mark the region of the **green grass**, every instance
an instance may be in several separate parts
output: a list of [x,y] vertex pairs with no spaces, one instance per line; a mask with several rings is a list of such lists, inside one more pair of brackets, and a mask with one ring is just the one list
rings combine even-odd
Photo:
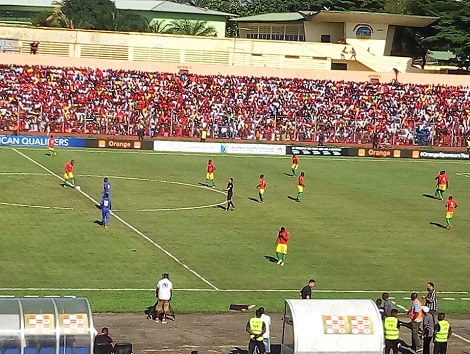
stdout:
[[[0,205],[0,230],[2,249],[0,288],[0,295],[67,295],[88,296],[95,311],[140,311],[154,301],[152,289],[163,271],[169,273],[176,289],[173,305],[179,312],[225,311],[231,303],[254,304],[278,311],[283,309],[283,298],[297,298],[299,289],[312,277],[317,280],[314,298],[377,298],[382,291],[389,291],[401,305],[408,306],[407,293],[393,293],[394,290],[425,292],[426,281],[434,281],[438,291],[470,291],[468,222],[466,201],[470,196],[469,179],[455,173],[470,172],[466,162],[418,161],[414,160],[300,157],[300,168],[306,175],[303,203],[296,203],[287,198],[296,194],[296,179],[289,176],[290,158],[215,155],[217,189],[223,189],[229,176],[234,178],[236,211],[225,213],[217,207],[189,210],[142,212],[136,210],[194,207],[224,202],[224,194],[199,186],[204,180],[208,156],[96,150],[60,150],[56,158],[47,157],[42,149],[18,149],[23,153],[61,176],[64,162],[75,158],[76,180],[86,194],[98,200],[102,186],[102,176],[111,176],[113,206],[119,216],[222,291],[216,290],[113,216],[108,231],[93,223],[100,218],[100,213],[88,199],[75,190],[61,188],[59,180],[10,148],[0,148],[0,202],[74,208],[70,210],[38,209]],[[450,190],[459,204],[451,231],[434,226],[430,222],[444,223],[444,202],[422,197],[425,193],[434,194],[434,177],[440,169],[446,169],[450,178]],[[285,226],[291,233],[286,264],[283,268],[270,262],[264,256],[274,255],[274,244],[279,226]],[[469,294],[441,294],[457,300],[440,300],[440,309],[455,313],[470,313]],[[266,205],[259,205],[248,198],[257,198],[256,186],[260,172],[267,177]],[[326,290],[357,290],[365,293],[320,292]],[[8,175],[7,172],[36,173],[41,175]],[[62,289],[136,289],[132,290],[57,290]],[[26,288],[51,288],[55,290],[26,290]],[[112,176],[134,177],[139,179],[120,179]],[[262,291],[269,289],[286,290],[281,292]],[[187,185],[167,183],[159,181],[179,182]]]

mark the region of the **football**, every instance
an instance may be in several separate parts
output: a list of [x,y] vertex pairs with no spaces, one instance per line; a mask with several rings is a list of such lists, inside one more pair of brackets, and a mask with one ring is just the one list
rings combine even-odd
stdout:
[[78,186],[75,186],[75,189],[80,190],[81,189],[80,186],[76,185]]

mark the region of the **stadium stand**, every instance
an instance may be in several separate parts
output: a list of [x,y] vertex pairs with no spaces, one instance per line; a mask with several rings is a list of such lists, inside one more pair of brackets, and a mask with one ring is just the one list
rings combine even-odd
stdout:
[[470,87],[387,83],[353,82],[318,80],[241,77],[216,75],[210,76],[99,69],[0,65],[0,131],[13,131],[19,119],[21,132],[35,132],[82,134],[136,135],[138,130],[144,128],[147,136],[170,137],[198,137],[203,126],[210,137],[275,141],[317,141],[320,135],[327,143],[369,143],[375,133],[379,146],[393,145],[432,144],[443,146],[463,146],[470,133]]

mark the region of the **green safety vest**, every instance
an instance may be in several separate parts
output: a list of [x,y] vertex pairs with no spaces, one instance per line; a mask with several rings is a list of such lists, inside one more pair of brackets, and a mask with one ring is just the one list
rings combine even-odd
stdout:
[[437,342],[447,342],[448,340],[448,335],[450,327],[449,321],[443,320],[438,322],[440,330],[435,333],[435,336],[434,341]]
[[204,128],[201,133],[201,137],[202,139],[206,139],[207,135],[207,132]]
[[398,319],[393,316],[389,316],[384,319],[384,323],[385,339],[390,340],[395,340],[399,339]]
[[[263,324],[264,323],[262,319],[257,317],[252,317],[254,318],[250,318],[249,323],[250,330],[255,334],[262,334]],[[260,336],[255,339],[258,341],[263,341],[263,336]],[[253,339],[256,337],[254,335],[250,335],[250,338]]]
[[466,140],[466,144],[467,148],[470,148],[470,140]]

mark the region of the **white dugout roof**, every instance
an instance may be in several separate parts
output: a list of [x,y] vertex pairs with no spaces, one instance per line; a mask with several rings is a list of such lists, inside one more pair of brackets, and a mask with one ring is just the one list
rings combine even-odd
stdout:
[[384,337],[383,326],[381,316],[373,300],[285,300],[285,308],[282,341],[282,354],[328,354],[332,353],[339,354],[351,354],[355,353],[370,354],[383,354]]

